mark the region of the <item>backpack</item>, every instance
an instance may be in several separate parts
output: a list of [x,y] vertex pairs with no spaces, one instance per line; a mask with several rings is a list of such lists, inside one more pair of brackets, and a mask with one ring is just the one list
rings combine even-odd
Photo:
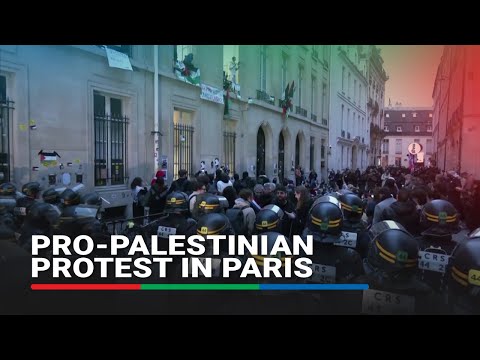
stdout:
[[245,208],[250,207],[247,205],[241,208],[231,208],[226,210],[226,215],[228,218],[234,230],[236,235],[247,235],[248,230],[247,225],[243,211]]
[[137,206],[141,206],[144,207],[148,205],[150,197],[150,191],[149,191],[145,188],[141,190],[140,190],[137,195]]

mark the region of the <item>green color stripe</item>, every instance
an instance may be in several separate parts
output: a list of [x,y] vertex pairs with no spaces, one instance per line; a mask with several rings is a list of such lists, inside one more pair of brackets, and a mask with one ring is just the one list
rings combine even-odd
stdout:
[[141,284],[140,287],[141,290],[259,290],[259,284]]

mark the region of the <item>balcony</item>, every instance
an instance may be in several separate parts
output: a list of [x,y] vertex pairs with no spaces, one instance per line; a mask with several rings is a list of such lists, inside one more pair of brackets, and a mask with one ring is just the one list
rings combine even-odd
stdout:
[[324,118],[322,120],[322,125],[327,126],[328,126],[328,120]]
[[295,109],[295,113],[302,116],[307,117],[307,110],[300,107],[301,106],[296,106]]
[[317,122],[317,116],[315,114],[311,113],[311,120],[315,122]]
[[271,105],[274,105],[275,103],[275,97],[269,95],[269,94],[262,90],[257,90],[257,94],[256,99],[259,100],[263,101]]

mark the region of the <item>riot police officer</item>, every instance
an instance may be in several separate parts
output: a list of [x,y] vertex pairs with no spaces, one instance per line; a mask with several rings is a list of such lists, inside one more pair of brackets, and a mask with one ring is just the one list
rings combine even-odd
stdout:
[[17,227],[20,228],[30,208],[37,200],[38,196],[40,192],[40,184],[37,182],[30,182],[22,186],[22,194],[26,196],[17,199],[16,206],[14,212],[16,217]]
[[[263,291],[256,291],[244,294],[245,299],[241,305],[243,311],[255,314],[301,314],[310,313],[316,305],[312,300],[310,294],[295,290],[265,290]],[[272,253],[273,248],[279,237],[284,235],[277,231],[267,231],[259,234],[259,241],[266,241],[267,255],[263,254],[247,254],[247,259],[253,259],[259,270],[262,275],[260,278],[250,275],[245,279],[248,283],[270,284],[281,283],[299,283],[302,281],[293,275],[294,271],[293,267],[294,261],[294,257],[281,253]],[[271,275],[268,278],[263,276],[264,272],[263,270],[266,258],[275,258],[281,261],[282,266],[278,271],[282,277],[278,277]],[[286,277],[287,273],[286,271],[287,261],[292,264],[291,273],[291,277]],[[291,241],[285,237],[285,239],[290,249],[292,245]]]
[[434,296],[433,291],[428,285],[416,278],[418,250],[418,243],[414,237],[406,231],[402,225],[390,220],[375,223],[370,229],[369,234],[371,240],[367,256],[364,260],[365,278],[359,281],[368,283],[370,288],[363,293],[362,312],[370,314],[409,314],[440,313],[444,311],[443,302],[441,298]]
[[58,207],[59,206],[61,202],[60,199],[60,195],[57,190],[53,188],[49,188],[42,193],[42,198],[45,203],[49,203],[53,205]]
[[[31,207],[20,229],[20,236],[18,240],[20,246],[21,246],[26,250],[31,253],[32,239],[32,235],[44,235],[51,238],[53,228],[58,222],[60,218],[60,215],[58,211],[53,205],[47,203],[35,202]],[[42,256],[49,256],[45,252],[39,255]]]
[[458,213],[451,203],[445,200],[437,199],[429,202],[423,208],[420,217],[421,237],[417,238],[420,246],[419,259],[419,278],[440,294],[445,292],[445,273],[449,261],[449,257],[457,243],[452,239],[452,235],[458,231]]
[[447,281],[448,285],[448,301],[451,312],[455,314],[480,314],[480,227],[469,234],[469,239],[465,240],[456,247],[451,255],[451,261],[449,265]]
[[7,212],[12,214],[14,213],[14,209],[16,205],[17,199],[17,191],[15,185],[11,183],[7,182],[0,185],[0,214],[3,214]]
[[[323,283],[348,282],[356,276],[363,274],[360,255],[353,249],[341,245],[342,238],[343,216],[338,200],[330,196],[314,204],[310,211],[306,228],[303,233],[303,236],[312,235],[314,242],[314,253],[311,257],[314,264],[314,273],[309,281]],[[323,269],[321,273],[319,272],[323,265],[327,270]]]
[[[204,238],[205,253],[197,256],[188,255],[188,278],[179,279],[179,281],[191,283],[224,283],[237,282],[239,275],[237,272],[232,272],[228,278],[223,278],[222,274],[223,270],[223,264],[222,260],[227,257],[231,257],[228,253],[228,235],[236,235],[227,216],[222,213],[212,212],[202,215],[196,225],[196,234]],[[172,295],[175,300],[170,307],[173,312],[180,313],[192,313],[196,314],[217,313],[229,313],[236,308],[236,301],[240,295],[236,293],[230,293],[223,291],[217,292],[205,290]],[[212,271],[207,278],[199,269],[197,277],[193,277],[195,273],[192,268],[200,267],[200,263],[206,267],[211,266]],[[218,244],[218,255],[215,251],[215,246],[212,239],[208,237],[210,235],[226,235],[225,239],[221,239]]]
[[345,192],[339,196],[339,199],[344,219],[342,229],[342,234],[344,238],[343,242],[345,246],[355,248],[362,258],[366,256],[368,249],[369,239],[366,224],[362,219],[363,213],[363,202],[358,196],[351,192]]
[[[306,227],[302,235],[305,239],[310,234],[313,238],[313,255],[307,255],[312,261],[312,265],[313,275],[305,281],[316,283],[352,283],[356,277],[363,274],[363,270],[361,258],[357,251],[352,248],[344,247],[342,243],[343,237],[342,238],[343,215],[339,206],[339,202],[334,196],[324,196],[316,200],[309,213]],[[334,293],[330,294],[324,293],[313,293],[312,296],[319,302],[317,311],[321,313],[337,313],[352,312],[351,298],[350,293]]]

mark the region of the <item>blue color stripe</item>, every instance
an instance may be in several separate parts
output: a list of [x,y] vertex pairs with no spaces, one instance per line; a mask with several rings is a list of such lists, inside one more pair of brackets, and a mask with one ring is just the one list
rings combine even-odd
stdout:
[[260,284],[260,290],[366,290],[369,288],[368,284]]

